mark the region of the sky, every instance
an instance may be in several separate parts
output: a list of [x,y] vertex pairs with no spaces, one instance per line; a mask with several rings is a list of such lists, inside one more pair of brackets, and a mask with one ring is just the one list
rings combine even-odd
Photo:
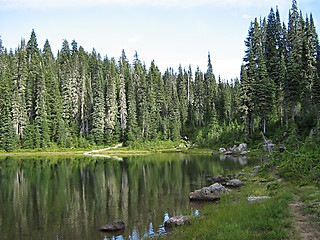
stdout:
[[[245,49],[244,41],[247,36],[250,23],[255,17],[262,18],[268,15],[271,7],[279,8],[281,20],[287,24],[289,10],[292,4],[292,0],[0,0],[0,37],[5,48],[15,50],[20,44],[22,37],[27,43],[34,28],[40,49],[42,49],[46,39],[48,39],[55,57],[65,38],[70,44],[74,40],[88,52],[94,49],[103,57],[119,59],[123,48],[128,59],[132,63],[136,50],[141,61],[149,68],[153,59],[162,73],[168,68],[173,68],[174,72],[178,70],[179,65],[188,70],[190,64],[194,73],[198,66],[202,72],[207,71],[208,53],[210,53],[213,69],[217,79],[219,75],[224,80],[233,79],[240,76],[240,70]],[[299,8],[304,15],[312,13],[319,33],[320,21],[320,0],[297,0]]]

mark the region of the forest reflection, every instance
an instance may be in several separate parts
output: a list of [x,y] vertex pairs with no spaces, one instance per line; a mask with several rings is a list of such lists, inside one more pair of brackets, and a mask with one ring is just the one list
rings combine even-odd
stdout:
[[[126,157],[123,161],[104,158],[47,156],[43,157],[0,157],[0,231],[1,239],[67,239],[71,240],[88,239],[137,239],[164,231],[163,224],[169,217],[182,214],[199,214],[198,206],[189,204],[188,193],[207,184],[206,179],[210,176],[237,171],[248,160],[227,158],[220,160],[219,156],[174,154],[159,154],[155,155]],[[128,227],[119,236],[111,235],[99,231],[100,227],[114,220],[123,220]]]

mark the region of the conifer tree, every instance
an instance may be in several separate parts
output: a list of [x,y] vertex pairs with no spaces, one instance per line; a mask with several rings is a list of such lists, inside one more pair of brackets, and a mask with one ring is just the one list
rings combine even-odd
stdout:
[[203,123],[204,103],[205,92],[204,79],[203,75],[198,66],[196,73],[195,72],[195,76],[194,101],[194,105],[196,110],[197,116],[197,125],[202,127]]
[[56,66],[54,57],[48,40],[46,40],[43,50],[42,57],[43,66],[42,70],[46,88],[46,95],[47,115],[49,132],[52,140],[55,141],[57,140],[57,134],[59,126],[58,123],[62,121],[62,109],[61,107],[62,103]]
[[[92,105],[92,124],[91,137],[96,143],[100,144],[104,141],[105,123],[105,116],[106,118],[105,109],[104,91],[103,76],[101,70],[101,65],[102,65],[100,56],[93,50],[92,54],[90,55],[89,64],[90,73],[92,85],[93,102]],[[111,125],[107,125],[107,131],[113,130]],[[112,109],[109,113],[111,114]],[[115,95],[114,100],[115,102]]]
[[118,99],[119,113],[121,132],[121,139],[124,139],[127,121],[127,108],[126,97],[125,82],[123,73],[120,73],[119,76],[119,90]]
[[188,75],[184,73],[180,64],[178,71],[177,82],[177,92],[179,100],[180,106],[179,105],[180,113],[181,124],[184,126],[187,119],[188,103]]
[[210,56],[210,52],[208,55],[208,62],[207,71],[204,76],[205,93],[204,104],[204,120],[205,124],[211,124],[216,121],[216,113],[215,104],[217,92],[217,86],[214,74]]
[[288,123],[288,113],[291,109],[292,119],[294,119],[295,115],[295,109],[300,99],[300,91],[301,83],[302,75],[301,77],[302,61],[302,41],[303,35],[302,28],[303,28],[300,14],[299,14],[296,0],[292,0],[292,8],[290,9],[289,16],[287,43],[288,51],[287,74],[286,80],[284,84],[284,97],[286,104],[286,118]]
[[139,133],[142,138],[146,137],[145,136],[146,131],[148,127],[148,123],[149,115],[147,105],[147,87],[145,77],[146,76],[145,72],[146,72],[139,59],[138,60],[138,55],[136,52],[133,67],[133,81],[136,86],[136,97],[137,117],[137,121],[139,129]]
[[27,126],[28,120],[25,95],[26,91],[26,84],[28,75],[27,68],[27,55],[26,46],[24,40],[22,40],[21,45],[17,50],[15,54],[15,70],[13,82],[12,110],[12,119],[14,130],[16,136],[21,143],[23,140],[23,133],[26,126]]
[[15,146],[15,139],[13,126],[12,119],[12,103],[11,94],[12,90],[13,62],[13,57],[11,52],[8,56],[3,48],[1,38],[0,40],[0,148],[1,148],[9,152],[14,150]]

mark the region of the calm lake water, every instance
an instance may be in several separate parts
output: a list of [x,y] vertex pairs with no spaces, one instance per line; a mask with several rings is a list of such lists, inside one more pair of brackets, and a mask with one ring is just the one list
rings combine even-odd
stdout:
[[[47,157],[0,157],[0,239],[7,240],[54,240],[61,239],[71,240],[138,239],[164,231],[163,224],[169,217],[185,214],[197,215],[201,206],[189,202],[188,193],[202,187],[213,183],[205,181],[208,177],[221,174],[237,173],[246,164],[251,163],[247,158],[236,159],[223,156],[176,154],[158,154],[154,155],[128,157],[121,161],[106,158],[46,156]],[[100,227],[114,220],[123,220],[128,227],[116,237],[99,231]]]

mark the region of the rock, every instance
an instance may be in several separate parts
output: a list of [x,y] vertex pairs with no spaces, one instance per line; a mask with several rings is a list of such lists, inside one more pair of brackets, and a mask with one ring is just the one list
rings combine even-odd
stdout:
[[247,149],[247,147],[248,147],[246,143],[241,143],[238,147],[238,149],[241,151],[245,151],[243,150]]
[[226,182],[226,178],[222,175],[218,175],[220,176],[214,176],[212,179],[213,181],[217,183],[221,183]]
[[112,222],[100,228],[100,231],[119,231],[124,229],[125,227],[125,223],[122,221],[115,221],[113,222]]
[[189,195],[189,199],[192,201],[215,201],[220,199],[220,193],[218,192],[209,193],[208,189],[203,190],[203,192],[201,188],[201,190],[195,190],[194,192],[190,192]]
[[249,151],[243,151],[239,154],[243,156],[251,152]]
[[230,180],[226,182],[226,186],[231,187],[240,187],[244,185],[245,185],[245,183],[238,179],[234,179]]
[[254,176],[255,174],[259,172],[260,166],[255,166],[253,171],[250,172],[250,176]]
[[233,153],[233,151],[228,151],[224,154],[227,155],[232,155]]
[[237,153],[242,152],[247,148],[247,144],[245,143],[241,143],[239,146],[235,145],[230,149],[229,150],[234,153]]
[[172,228],[174,226],[179,226],[183,225],[187,223],[190,223],[191,219],[191,217],[189,216],[175,216],[171,218],[164,223],[164,226],[167,228]]
[[263,200],[268,199],[270,199],[270,197],[266,196],[262,196],[258,197],[252,196],[254,197],[248,197],[247,200],[249,202],[254,202]]
[[217,191],[223,193],[230,192],[232,191],[226,188],[221,184],[220,183],[216,183],[208,187],[210,191],[210,192]]
[[190,192],[189,195],[189,199],[192,201],[215,201],[220,199],[221,194],[223,194],[231,191],[227,189],[224,186],[219,183],[216,183],[208,187],[205,187],[199,190],[195,190],[194,192]]
[[219,152],[224,153],[222,152],[226,152],[226,149],[224,148],[219,148]]
[[239,172],[239,173],[235,175],[235,178],[239,178],[240,176],[244,176],[245,174],[243,172]]

